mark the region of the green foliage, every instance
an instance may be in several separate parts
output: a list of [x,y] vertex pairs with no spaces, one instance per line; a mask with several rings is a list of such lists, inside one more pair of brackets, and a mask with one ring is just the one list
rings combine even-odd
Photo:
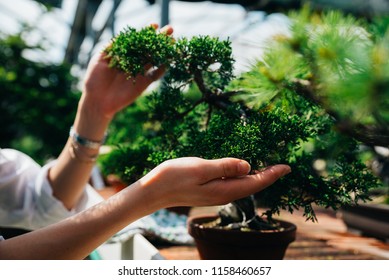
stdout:
[[[110,46],[106,48],[107,55],[110,59],[111,66],[116,67],[127,73],[132,78],[138,74],[143,74],[145,71],[144,65],[157,66],[167,64],[173,55],[173,40],[161,33],[157,33],[154,27],[150,26],[145,28],[138,32],[133,28],[129,27],[123,31],[115,38]],[[148,49],[148,53],[144,51]]]
[[41,49],[41,46],[28,46],[23,39],[23,30],[20,34],[5,36],[0,36],[0,125],[1,129],[0,146],[15,148],[26,153],[41,163],[48,158],[58,156],[67,137],[68,132],[74,118],[80,93],[73,89],[75,78],[71,76],[69,67],[65,65],[44,64],[30,60],[23,55],[26,50]]
[[144,145],[136,148],[122,145],[115,149],[107,155],[100,157],[99,163],[104,166],[103,170],[105,174],[116,174],[120,175],[121,179],[127,182],[133,182],[137,180],[151,170],[155,166],[148,159],[150,151],[148,146]]
[[194,131],[186,141],[184,150],[182,156],[186,154],[194,155],[205,158],[235,157],[247,159],[251,165],[253,169],[257,169],[281,162],[285,163],[293,150],[299,145],[300,139],[308,137],[310,132],[306,121],[302,120],[295,116],[290,117],[277,108],[258,114],[254,112],[250,112],[250,117],[244,118],[239,118],[239,111],[234,108],[228,108],[228,111],[218,111],[214,113],[208,124],[206,129],[201,131]]
[[[220,41],[215,38],[205,37],[183,38],[174,42],[164,39],[163,43],[173,50],[165,60],[168,70],[162,86],[146,98],[148,121],[141,135],[142,141],[116,150],[106,162],[127,179],[136,180],[157,164],[171,158],[186,156],[197,156],[205,158],[235,157],[247,160],[255,170],[277,163],[285,163],[291,165],[293,172],[255,196],[259,203],[269,209],[266,213],[269,217],[283,209],[291,211],[302,208],[307,219],[315,220],[313,205],[335,208],[368,199],[368,190],[378,184],[377,180],[360,160],[359,142],[347,135],[339,134],[338,121],[317,98],[324,98],[325,90],[331,86],[324,85],[332,76],[336,85],[346,78],[347,71],[356,72],[364,63],[354,64],[348,61],[354,59],[370,45],[365,42],[370,37],[362,32],[356,35],[343,26],[351,27],[359,22],[336,13],[315,19],[325,23],[325,27],[308,27],[306,22],[299,20],[292,28],[296,34],[290,38],[284,37],[270,47],[263,60],[254,65],[250,71],[235,79],[232,74],[233,60],[229,41]],[[344,44],[353,53],[341,52],[342,45],[337,41],[345,31]],[[144,32],[132,30],[129,38],[143,37]],[[351,102],[345,102],[341,109],[352,113]],[[306,10],[299,15],[307,20],[312,18]],[[112,49],[120,49],[120,40],[114,40]],[[330,54],[342,56],[334,60],[327,58]],[[336,29],[336,22],[342,23],[342,32]],[[142,58],[152,50],[143,48]],[[329,39],[330,46],[325,47],[324,37]],[[361,59],[366,62],[367,58],[365,53]],[[117,53],[113,52],[109,55],[114,58]],[[346,91],[345,98],[352,94]],[[126,57],[129,62],[135,59]],[[331,32],[330,26],[336,30]],[[342,90],[337,88],[340,95]]]
[[212,38],[208,36],[199,36],[193,38],[190,40],[185,38],[179,39],[175,45],[176,54],[175,59],[170,65],[170,68],[166,78],[167,83],[172,84],[176,82],[180,84],[186,84],[192,79],[201,79],[205,80],[200,84],[206,84],[210,90],[221,89],[225,87],[229,83],[232,78],[232,71],[233,63],[231,50],[229,41],[220,41],[216,38]]
[[109,136],[106,141],[106,145],[113,145],[117,143],[121,143],[122,145],[129,144],[129,143],[133,144],[141,142],[143,138],[142,134],[147,128],[148,124],[147,105],[144,96],[142,96],[137,99],[135,103],[122,110],[122,111],[116,114],[114,120],[111,124],[109,128]]
[[291,14],[292,23],[290,36],[280,36],[273,42],[269,43],[269,47],[262,60],[257,62],[254,68],[243,76],[244,82],[237,81],[244,92],[238,99],[255,108],[259,108],[266,105],[275,99],[284,99],[286,94],[299,95],[318,105],[334,118],[337,128],[342,132],[368,145],[377,145],[387,147],[389,143],[389,39],[388,19],[378,19],[370,23],[349,16],[345,16],[336,11],[330,11],[320,15],[311,13],[307,7],[300,12]]

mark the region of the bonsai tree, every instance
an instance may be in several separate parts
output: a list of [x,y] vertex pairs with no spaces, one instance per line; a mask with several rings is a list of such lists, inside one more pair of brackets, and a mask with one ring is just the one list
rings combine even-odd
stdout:
[[[209,159],[223,157],[235,157],[247,160],[255,171],[277,163],[287,163],[293,168],[291,173],[260,193],[234,202],[220,211],[219,226],[237,228],[266,229],[278,227],[272,216],[284,208],[290,212],[303,208],[306,219],[316,221],[313,205],[334,209],[369,199],[368,190],[379,185],[378,181],[365,163],[368,153],[360,146],[388,145],[388,101],[389,83],[387,59],[389,55],[387,25],[384,21],[368,24],[337,12],[329,12],[322,15],[312,14],[308,8],[299,13],[291,14],[291,36],[280,36],[270,44],[262,60],[255,63],[250,70],[239,77],[233,75],[233,60],[230,42],[206,36],[173,39],[157,33],[151,26],[138,31],[129,27],[116,37],[106,51],[113,67],[118,67],[130,77],[144,72],[143,65],[168,65],[167,72],[160,87],[141,101],[149,115],[138,141],[131,144],[122,143],[103,162],[106,172],[119,174],[124,180],[134,181],[165,160],[183,156],[196,156]],[[262,215],[257,215],[256,209],[258,205],[267,209]]]

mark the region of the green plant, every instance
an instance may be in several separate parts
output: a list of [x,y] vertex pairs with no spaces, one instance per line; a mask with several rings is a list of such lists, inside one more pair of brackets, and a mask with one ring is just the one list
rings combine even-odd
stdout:
[[62,148],[75,115],[80,94],[78,90],[74,89],[76,80],[70,73],[70,67],[66,65],[59,65],[37,62],[25,56],[26,51],[44,49],[39,45],[28,45],[23,38],[28,29],[28,28],[19,33],[12,35],[0,35],[0,124],[1,130],[0,147],[7,148],[14,148],[22,151],[34,158],[37,162],[42,163],[49,158],[58,156]]
[[361,151],[361,142],[367,146],[388,144],[388,103],[389,81],[387,72],[389,50],[386,43],[388,38],[387,26],[381,22],[369,25],[336,12],[329,12],[320,16],[305,9],[301,12],[292,14],[291,36],[281,36],[271,44],[263,59],[255,64],[250,71],[237,78],[233,76],[233,61],[230,42],[206,36],[188,38],[169,39],[149,28],[138,31],[130,28],[119,34],[107,51],[113,66],[118,67],[131,76],[140,73],[144,62],[156,66],[162,63],[168,65],[168,70],[159,89],[147,97],[149,119],[142,140],[134,145],[122,145],[110,154],[104,166],[113,165],[113,170],[128,180],[135,180],[158,164],[168,159],[184,156],[197,156],[205,158],[236,157],[246,159],[255,170],[277,163],[290,164],[293,172],[255,196],[255,201],[266,208],[266,221],[256,215],[254,200],[247,198],[233,202],[234,209],[226,208],[221,211],[222,224],[238,224],[255,228],[269,228],[269,222],[273,223],[272,215],[283,209],[291,211],[302,208],[307,219],[316,220],[313,204],[337,209],[343,205],[351,204],[369,199],[368,190],[380,184],[363,161],[369,153]]

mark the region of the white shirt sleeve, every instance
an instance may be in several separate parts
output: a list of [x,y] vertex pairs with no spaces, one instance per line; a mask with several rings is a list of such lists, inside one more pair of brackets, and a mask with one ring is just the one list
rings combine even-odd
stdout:
[[40,228],[59,221],[65,218],[69,217],[90,207],[102,201],[102,198],[88,183],[85,187],[85,189],[80,199],[75,207],[69,211],[61,202],[53,196],[52,188],[47,178],[49,168],[55,164],[55,162],[51,162],[43,167],[36,178],[34,194],[35,208],[35,214],[32,218],[31,222],[33,229]]
[[86,209],[102,201],[102,197],[89,185],[86,185],[84,193],[74,209],[68,211],[61,202],[53,196],[52,188],[47,178],[48,169],[56,162],[52,162],[42,167],[41,167],[29,157],[22,153],[11,149],[0,149],[0,226],[7,227],[16,227],[30,230],[34,230],[62,220]]

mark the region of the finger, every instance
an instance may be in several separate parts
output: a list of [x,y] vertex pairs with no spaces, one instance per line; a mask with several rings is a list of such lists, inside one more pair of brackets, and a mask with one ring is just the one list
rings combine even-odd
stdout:
[[146,73],[151,69],[154,67],[151,63],[146,63],[148,64],[145,64],[143,68],[144,68],[144,73]]
[[270,166],[265,169],[261,171],[255,171],[254,175],[247,176],[247,179],[251,180],[254,187],[254,189],[256,184],[260,189],[257,191],[259,191],[263,189],[272,184],[280,178],[290,173],[292,171],[291,170],[290,166],[283,164],[277,164],[279,165]]
[[260,171],[255,171],[253,175],[249,175],[244,178],[248,194],[247,195],[260,191],[271,185],[280,178],[286,175],[291,172],[291,168],[287,165],[281,164],[277,164],[279,165],[270,166]]
[[[261,191],[267,187],[271,185],[280,178],[291,172],[290,166],[281,164],[272,166],[262,171],[258,171],[253,175],[249,175],[237,178],[231,178],[215,180],[210,182],[204,186],[208,187],[212,195],[209,195],[210,198],[217,198],[216,204],[225,204],[230,202],[247,196]],[[216,201],[210,201],[208,202],[204,201],[205,204],[214,202]]]
[[156,31],[158,29],[159,25],[156,23],[151,23],[150,26],[154,28]]
[[138,92],[139,94],[137,95],[140,95],[143,91],[147,89],[148,86],[154,82],[162,77],[165,72],[165,68],[166,67],[162,66],[161,67],[149,69],[146,73],[137,75],[135,78],[131,78],[130,80],[127,80],[127,83],[130,82],[130,86],[133,88],[134,92]]
[[250,166],[248,162],[239,159],[233,158],[221,158],[223,159],[207,160],[203,167],[205,171],[205,177],[204,179],[206,182],[212,180],[219,178],[223,178],[236,177],[240,176],[247,175],[250,170]]
[[135,77],[131,79],[131,82],[137,81],[138,83],[145,84],[146,82],[146,86],[157,80],[162,77],[166,70],[165,66],[156,67],[151,64],[152,63],[147,63],[144,67],[144,72],[143,74],[139,74]]
[[169,25],[168,25],[164,26],[164,27],[160,29],[160,33],[162,33],[168,36],[170,36],[173,32],[173,28]]
[[161,78],[165,72],[166,68],[165,66],[161,66],[161,67],[149,69],[145,74],[144,76],[148,79],[149,83],[151,83]]

